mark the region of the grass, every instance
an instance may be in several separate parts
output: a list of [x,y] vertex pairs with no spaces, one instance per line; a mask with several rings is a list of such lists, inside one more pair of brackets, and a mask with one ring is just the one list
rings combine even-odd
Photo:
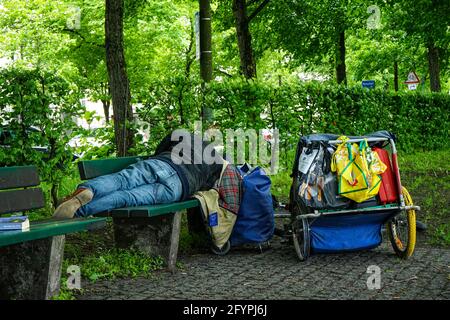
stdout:
[[414,153],[399,153],[399,165],[401,170],[406,172],[411,171],[436,174],[440,173],[444,173],[448,174],[450,170],[450,163],[449,158],[450,154],[450,150],[437,150],[435,151],[426,151]]
[[290,187],[292,182],[292,178],[290,177],[291,171],[292,170],[285,170],[279,172],[275,175],[271,175],[270,178],[272,183],[271,190],[272,194],[275,195],[278,200],[285,203],[289,201]]
[[430,152],[422,152],[413,154],[399,155],[399,164],[401,172],[402,183],[409,191],[415,204],[421,206],[421,211],[417,213],[417,218],[428,225],[427,235],[426,240],[428,244],[433,245],[448,247],[450,246],[450,163],[450,150],[441,150]]

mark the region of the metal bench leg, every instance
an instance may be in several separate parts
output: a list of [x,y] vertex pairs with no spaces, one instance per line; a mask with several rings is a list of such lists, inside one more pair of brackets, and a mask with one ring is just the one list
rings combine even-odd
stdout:
[[49,299],[59,293],[60,285],[61,270],[64,250],[65,236],[61,235],[44,239],[36,240],[23,243],[0,248],[0,299],[19,299],[36,300]]

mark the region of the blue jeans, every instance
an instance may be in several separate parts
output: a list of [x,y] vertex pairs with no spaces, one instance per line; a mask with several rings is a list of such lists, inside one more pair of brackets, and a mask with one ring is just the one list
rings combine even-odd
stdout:
[[148,159],[133,164],[119,172],[98,177],[82,183],[77,187],[90,189],[94,195],[92,201],[78,209],[76,213],[77,217],[84,217],[98,213],[118,208],[176,202],[180,200],[182,196],[182,183],[175,170],[168,164],[163,161],[155,159]]

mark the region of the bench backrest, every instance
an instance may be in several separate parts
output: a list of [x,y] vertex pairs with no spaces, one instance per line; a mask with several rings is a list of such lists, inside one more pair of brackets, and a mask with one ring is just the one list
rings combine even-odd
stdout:
[[148,156],[133,156],[131,157],[123,157],[93,160],[80,161],[78,164],[80,176],[82,180],[88,180],[100,176],[108,174],[117,172],[121,170],[138,161],[148,158]]
[[34,166],[19,166],[15,167],[0,167],[0,215],[2,214],[20,212],[28,210],[32,210],[41,208],[45,206],[45,199],[41,188],[35,188],[40,185],[40,181],[37,168]]

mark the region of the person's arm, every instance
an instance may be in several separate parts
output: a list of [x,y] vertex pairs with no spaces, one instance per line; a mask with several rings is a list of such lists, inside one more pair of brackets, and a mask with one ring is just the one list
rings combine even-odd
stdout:
[[170,133],[162,140],[160,142],[156,148],[154,155],[157,155],[165,151],[170,151],[175,145],[179,143],[179,141],[172,141],[171,139],[172,133]]

